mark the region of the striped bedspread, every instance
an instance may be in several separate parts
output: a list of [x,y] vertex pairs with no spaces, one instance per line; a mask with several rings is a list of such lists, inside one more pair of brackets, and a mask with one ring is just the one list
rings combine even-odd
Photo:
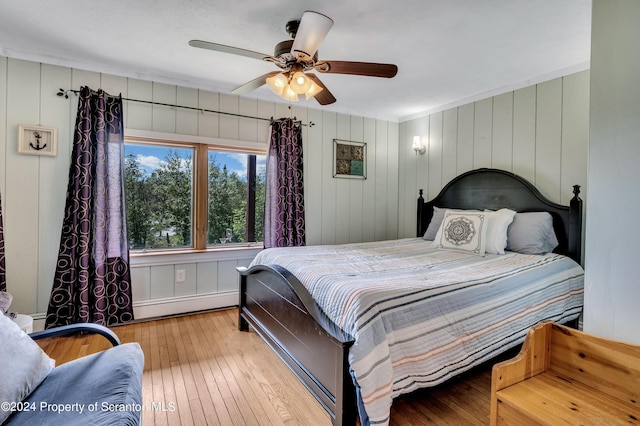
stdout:
[[434,248],[432,243],[419,238],[412,238],[371,243],[267,249],[261,252],[252,264],[278,264],[292,272],[306,287],[329,318],[356,339],[348,357],[358,388],[362,424],[388,425],[392,398],[419,388],[434,386],[491,358],[523,341],[528,328],[543,320],[564,321],[578,317],[583,305],[583,269],[573,260],[556,254],[540,255],[526,255],[508,252],[504,255],[489,255],[482,257],[468,253]]

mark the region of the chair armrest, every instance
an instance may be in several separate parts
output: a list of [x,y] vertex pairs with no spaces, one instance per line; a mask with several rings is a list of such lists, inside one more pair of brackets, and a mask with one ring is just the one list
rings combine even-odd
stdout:
[[28,334],[34,340],[51,337],[76,334],[83,332],[99,334],[106,338],[114,347],[120,344],[120,340],[116,334],[108,328],[98,324],[92,323],[79,323],[77,324],[72,324],[35,332]]

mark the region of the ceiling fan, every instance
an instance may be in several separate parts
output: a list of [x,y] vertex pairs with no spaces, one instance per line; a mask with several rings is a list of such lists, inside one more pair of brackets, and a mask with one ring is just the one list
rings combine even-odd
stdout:
[[304,95],[306,99],[314,98],[322,105],[329,105],[337,100],[312,70],[322,73],[344,74],[390,78],[397,74],[397,66],[392,64],[328,60],[319,60],[317,52],[319,46],[333,25],[333,19],[317,12],[305,11],[300,20],[289,21],[286,26],[286,30],[293,38],[276,44],[273,56],[240,48],[199,40],[188,41],[190,46],[248,57],[271,62],[279,67],[282,71],[273,71],[256,78],[234,89],[232,93],[242,95],[267,84],[273,92],[288,101],[297,101],[299,96]]

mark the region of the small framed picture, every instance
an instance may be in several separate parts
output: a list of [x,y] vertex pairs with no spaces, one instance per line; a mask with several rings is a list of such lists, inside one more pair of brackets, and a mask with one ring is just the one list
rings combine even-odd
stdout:
[[57,129],[55,128],[38,126],[24,125],[19,125],[18,142],[18,153],[23,154],[36,155],[53,156],[57,156]]
[[334,139],[334,163],[333,178],[339,178],[366,179],[366,143]]

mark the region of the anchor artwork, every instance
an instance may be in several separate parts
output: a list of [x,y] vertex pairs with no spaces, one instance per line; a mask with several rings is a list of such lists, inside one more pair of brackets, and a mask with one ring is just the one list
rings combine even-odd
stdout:
[[57,128],[38,126],[20,125],[18,133],[18,153],[45,156],[57,156]]
[[47,144],[45,142],[41,147],[40,143],[42,138],[42,136],[39,132],[35,131],[34,133],[33,131],[33,136],[36,141],[36,145],[34,147],[34,144],[30,142],[29,146],[33,149],[40,151],[46,148]]

